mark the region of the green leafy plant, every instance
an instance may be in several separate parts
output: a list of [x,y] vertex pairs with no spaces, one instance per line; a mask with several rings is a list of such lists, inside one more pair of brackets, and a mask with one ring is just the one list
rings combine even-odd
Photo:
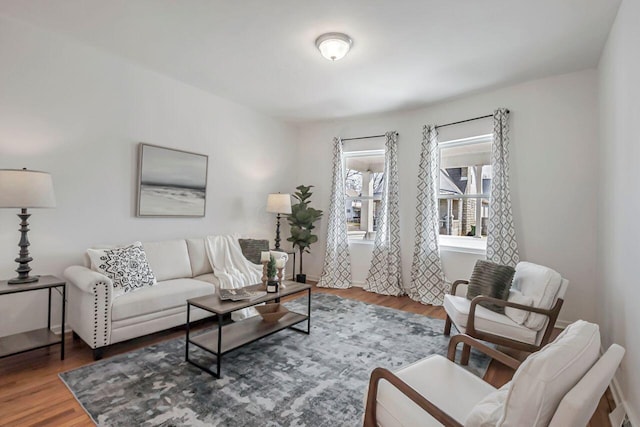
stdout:
[[267,274],[268,280],[271,280],[275,278],[277,273],[275,257],[272,254],[269,261],[267,264]]
[[318,241],[318,236],[312,233],[315,223],[321,218],[323,214],[322,210],[318,210],[311,207],[309,205],[312,194],[310,190],[313,186],[299,185],[293,196],[298,202],[292,206],[292,213],[287,216],[288,221],[291,227],[290,232],[291,237],[286,240],[292,243],[294,249],[297,247],[300,253],[300,274],[303,274],[303,268],[302,257],[304,252],[310,253],[309,247]]

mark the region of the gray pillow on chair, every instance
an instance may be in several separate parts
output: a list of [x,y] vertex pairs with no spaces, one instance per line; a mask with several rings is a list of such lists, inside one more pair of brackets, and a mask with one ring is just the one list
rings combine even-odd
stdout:
[[247,239],[238,239],[243,255],[251,262],[255,264],[260,264],[261,254],[262,251],[269,251],[269,240]]
[[[478,260],[475,265],[473,272],[470,278],[466,297],[470,300],[479,295],[491,297],[507,301],[509,292],[515,272],[515,268],[505,265],[501,265],[488,261],[482,260]],[[492,311],[502,314],[504,314],[504,307],[489,303],[484,302],[479,304]]]

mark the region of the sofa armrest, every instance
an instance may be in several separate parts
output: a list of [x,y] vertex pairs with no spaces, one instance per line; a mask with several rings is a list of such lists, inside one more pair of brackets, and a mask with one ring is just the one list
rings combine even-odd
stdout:
[[111,309],[113,298],[113,283],[108,277],[82,266],[70,266],[64,272],[65,278],[72,284],[69,288],[68,319],[70,327],[93,349],[110,345],[111,325]]
[[101,285],[110,288],[111,292],[113,289],[113,283],[111,279],[102,274],[82,266],[69,266],[63,273],[66,279],[78,288],[84,292],[91,293],[95,293],[95,287]]

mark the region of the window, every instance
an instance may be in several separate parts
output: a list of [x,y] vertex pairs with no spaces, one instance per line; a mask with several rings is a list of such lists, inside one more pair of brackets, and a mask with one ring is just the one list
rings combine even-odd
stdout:
[[492,134],[475,137],[443,142],[439,143],[440,155],[439,206],[439,231],[440,235],[486,238],[489,208],[489,199],[492,174],[491,160]]
[[347,224],[349,241],[371,241],[375,239],[375,233],[377,229],[378,214],[380,208],[382,187],[384,180],[384,163],[385,159],[384,150],[365,150],[367,151],[348,152],[344,153],[345,161],[346,183],[345,181]]

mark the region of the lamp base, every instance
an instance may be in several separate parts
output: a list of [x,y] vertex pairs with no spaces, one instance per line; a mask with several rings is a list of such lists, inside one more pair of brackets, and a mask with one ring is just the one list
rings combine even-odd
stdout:
[[38,281],[40,277],[41,276],[29,276],[25,277],[18,277],[11,279],[6,282],[9,284],[20,284],[33,283]]

